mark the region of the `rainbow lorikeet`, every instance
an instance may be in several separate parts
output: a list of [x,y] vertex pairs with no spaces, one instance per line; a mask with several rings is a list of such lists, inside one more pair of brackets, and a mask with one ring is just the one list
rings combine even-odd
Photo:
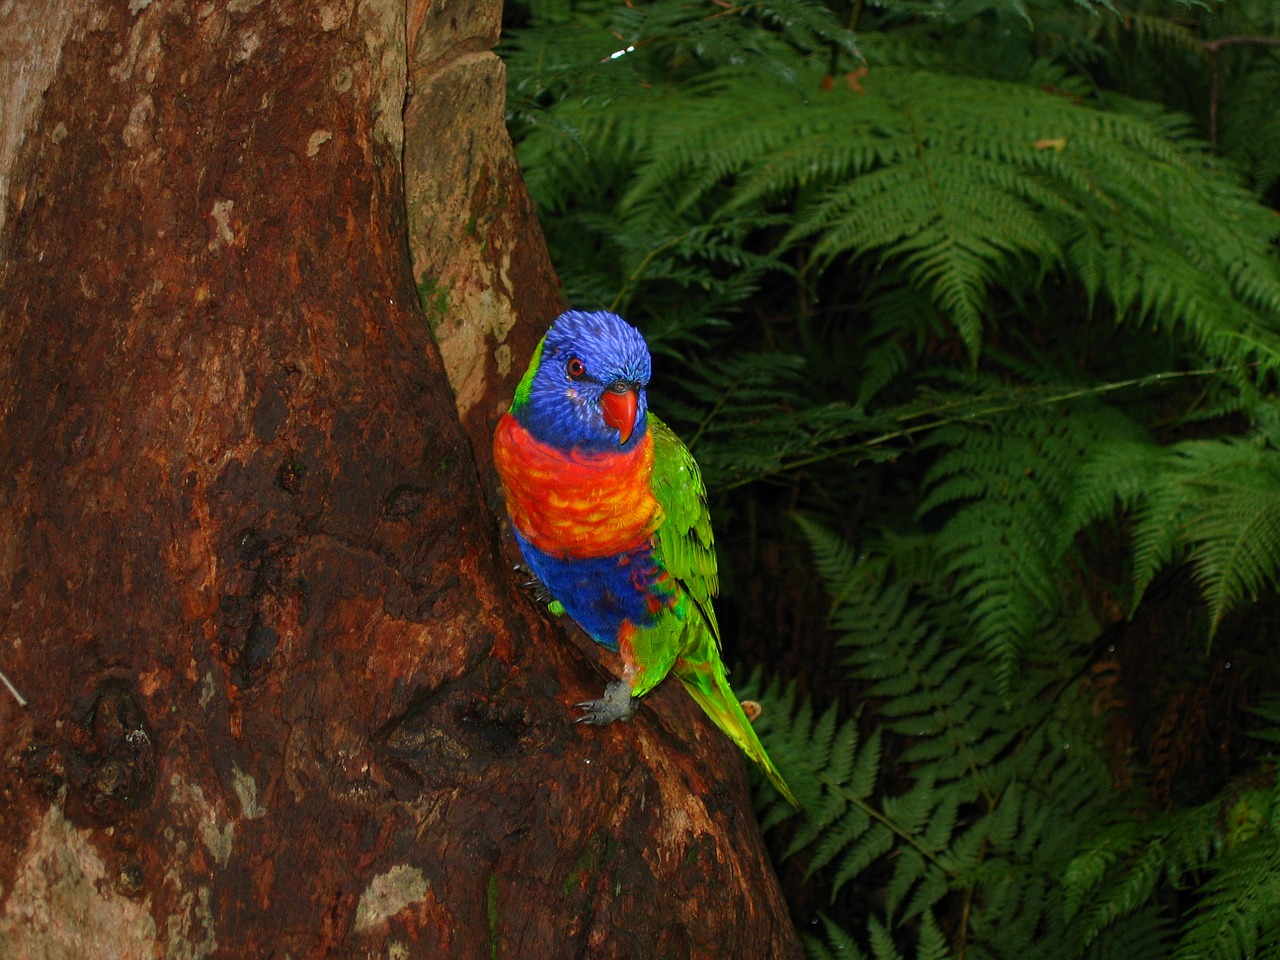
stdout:
[[766,753],[730,687],[720,653],[719,631],[711,601],[719,586],[705,487],[693,456],[671,430],[647,409],[646,387],[651,375],[650,353],[640,332],[613,313],[568,311],[557,319],[538,346],[494,437],[494,455],[512,525],[525,562],[553,599],[552,611],[570,615],[594,640],[622,655],[622,678],[609,683],[601,699],[581,703],[583,723],[604,724],[633,716],[637,700],[672,672],[711,719],[758,764],[787,801],[800,806]]

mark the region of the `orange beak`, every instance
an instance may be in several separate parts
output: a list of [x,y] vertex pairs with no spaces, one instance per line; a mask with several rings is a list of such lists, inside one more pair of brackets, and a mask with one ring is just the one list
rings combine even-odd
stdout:
[[602,396],[603,418],[607,424],[619,430],[620,436],[619,444],[625,444],[633,431],[638,409],[638,390],[630,385],[614,384]]

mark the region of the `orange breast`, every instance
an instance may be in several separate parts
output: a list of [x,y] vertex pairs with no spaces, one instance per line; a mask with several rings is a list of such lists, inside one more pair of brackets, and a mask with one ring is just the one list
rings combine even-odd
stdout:
[[609,556],[639,546],[655,532],[662,520],[662,511],[651,492],[650,479],[653,463],[652,437],[649,433],[629,452],[591,454],[560,451],[536,440],[509,414],[505,414],[494,433],[494,458],[503,486],[508,512],[517,531],[538,549],[561,558],[587,558]]

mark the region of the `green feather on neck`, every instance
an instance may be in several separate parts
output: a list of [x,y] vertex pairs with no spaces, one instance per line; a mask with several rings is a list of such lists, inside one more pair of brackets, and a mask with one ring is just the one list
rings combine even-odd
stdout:
[[530,394],[533,380],[539,367],[545,342],[545,334],[535,347],[527,369],[516,388],[509,410],[514,415],[529,402]]

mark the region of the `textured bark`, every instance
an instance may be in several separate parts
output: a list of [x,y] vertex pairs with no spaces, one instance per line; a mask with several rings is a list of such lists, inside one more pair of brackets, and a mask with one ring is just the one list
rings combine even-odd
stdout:
[[425,312],[454,390],[459,412],[483,470],[491,467],[490,436],[537,341],[561,308],[548,256],[504,129],[505,74],[502,62],[490,51],[499,36],[501,4],[412,0],[409,13],[409,96],[405,111],[405,177],[414,277]]
[[[9,197],[0,242],[0,666],[31,703],[25,710],[0,689],[0,957],[775,957],[799,953],[749,809],[740,759],[677,689],[659,689],[635,723],[599,730],[573,726],[571,704],[601,690],[608,655],[558,629],[514,590],[468,439],[487,452],[487,421],[539,331],[524,320],[555,311],[555,285],[501,128],[501,66],[490,54],[498,9],[436,3],[130,0],[107,5],[33,1],[0,7],[1,80],[0,171]],[[416,292],[423,288],[457,385],[457,407]]]

